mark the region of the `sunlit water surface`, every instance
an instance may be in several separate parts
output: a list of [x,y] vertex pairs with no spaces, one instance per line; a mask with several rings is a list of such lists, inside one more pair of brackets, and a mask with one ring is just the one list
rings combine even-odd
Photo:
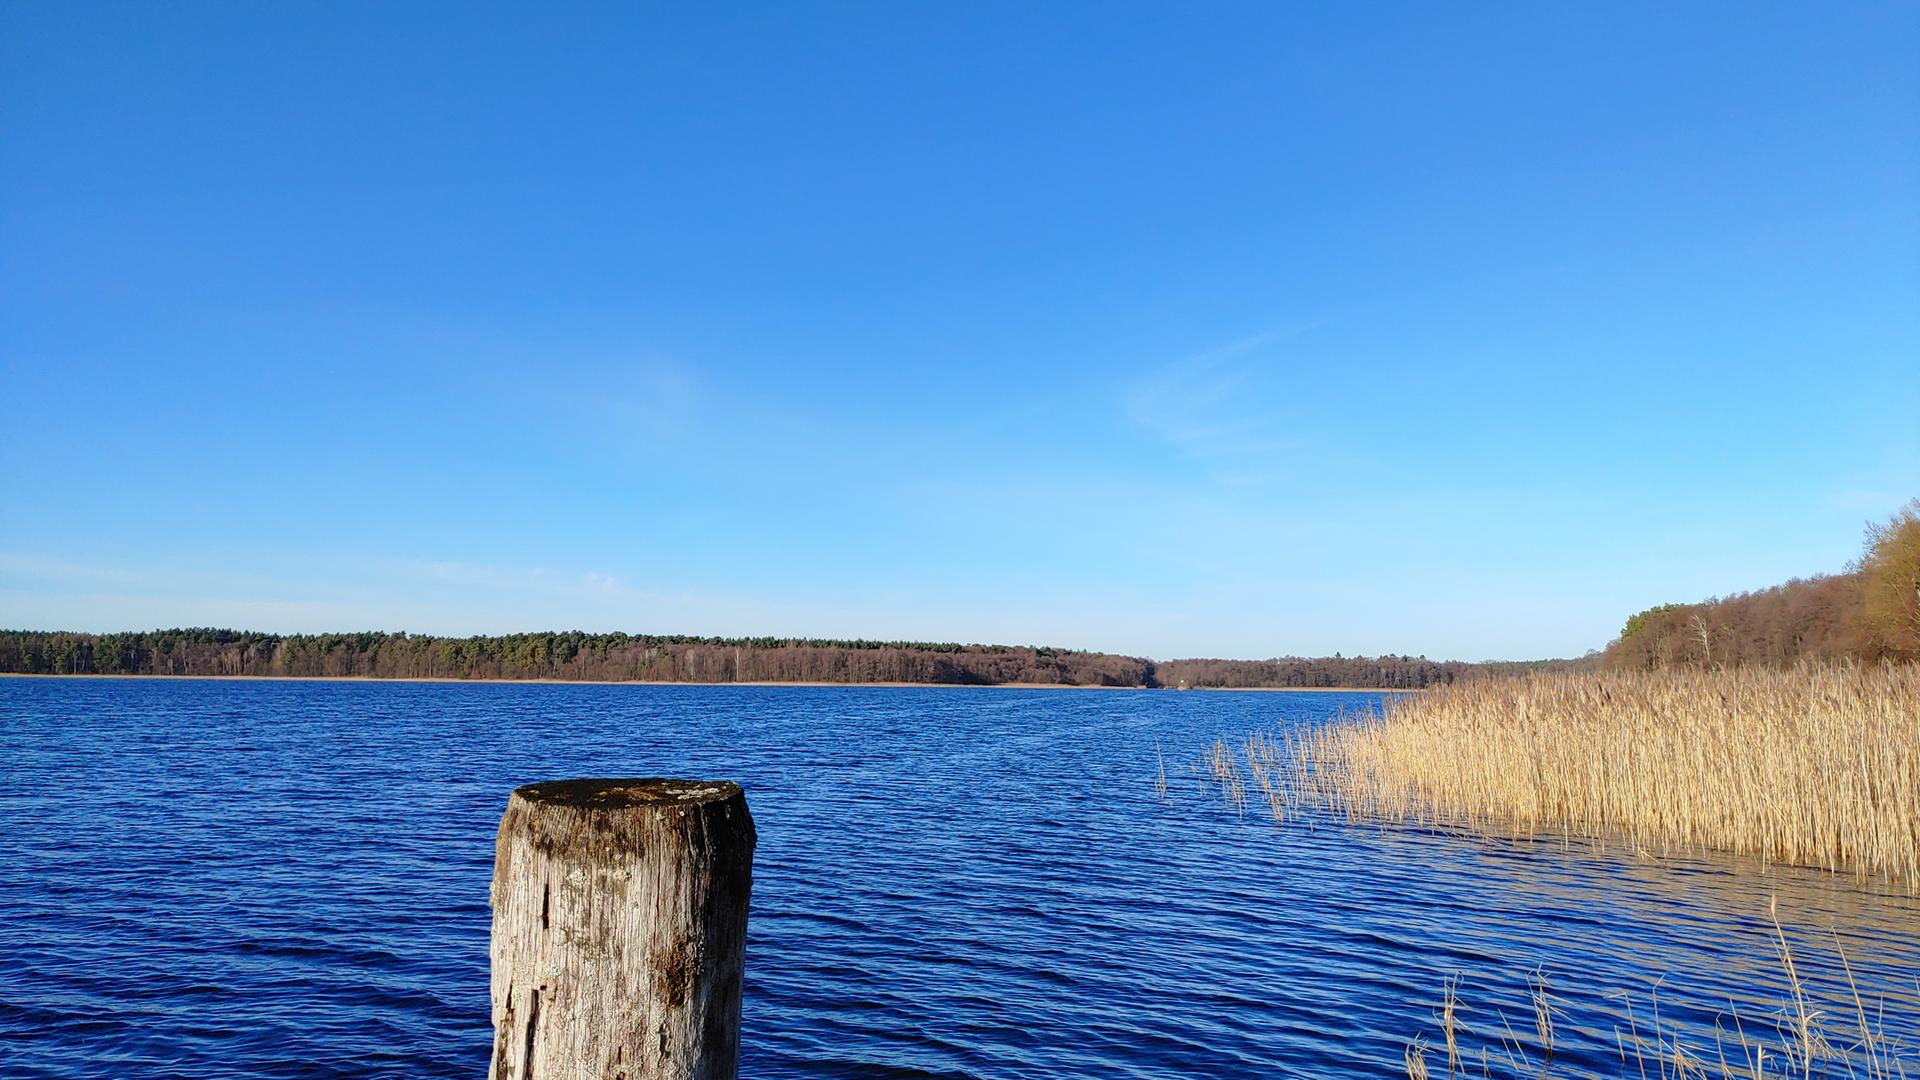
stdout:
[[[1480,1047],[1512,1025],[1525,1054],[1533,1035],[1524,974],[1543,967],[1561,999],[1555,1076],[1622,1075],[1618,1045],[1652,1018],[1711,1050],[1713,1026],[1737,1003],[1749,1037],[1771,1040],[1784,984],[1766,912],[1775,893],[1816,994],[1841,1019],[1845,981],[1830,958],[1839,942],[1870,1005],[1885,1000],[1885,1033],[1912,1043],[1920,1032],[1920,904],[1817,873],[1587,853],[1328,823],[1279,826],[1250,810],[1244,820],[1185,770],[1213,737],[1303,723],[1374,702],[1365,694],[0,679],[0,1028],[8,1077],[480,1077],[489,1053],[487,893],[495,829],[509,789],[532,780],[581,775],[677,775],[739,780],[759,829],[745,987],[743,1077],[1345,1077],[1402,1075],[1406,1040],[1433,1025],[1443,979],[1455,972]],[[1169,796],[1156,793],[1156,746],[1168,760]]]

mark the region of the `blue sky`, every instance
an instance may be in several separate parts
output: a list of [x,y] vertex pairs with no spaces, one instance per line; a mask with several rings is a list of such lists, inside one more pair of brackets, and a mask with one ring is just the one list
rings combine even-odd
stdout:
[[553,628],[1046,642],[1159,656],[1408,652],[1467,659],[1575,654],[1605,644],[1631,611],[1840,568],[1858,552],[1862,526],[1920,491],[1920,14],[1914,5],[786,5],[754,7],[13,3],[0,16],[0,626],[105,630],[187,624],[468,633]]

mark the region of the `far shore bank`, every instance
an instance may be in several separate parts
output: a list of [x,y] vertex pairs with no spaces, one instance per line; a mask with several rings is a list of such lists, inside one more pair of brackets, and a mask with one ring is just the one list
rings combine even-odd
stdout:
[[1201,686],[1187,688],[1192,691],[1229,692],[1290,692],[1313,693],[1390,693],[1409,694],[1422,692],[1423,688],[1349,687],[1342,686],[1306,687],[1277,686],[1273,687],[1235,687]]
[[248,675],[77,674],[34,674],[0,672],[0,679],[47,680],[97,680],[388,683],[586,685],[606,686],[783,687],[845,688],[849,687],[1135,691],[1166,690],[1177,692],[1214,691],[1245,692],[1356,693],[1414,693],[1418,690],[1369,687],[1191,687],[1184,691],[1169,687],[1124,686],[1085,684],[1012,682],[1004,683],[782,681],[735,681],[713,682],[661,680],[592,680],[586,679]]

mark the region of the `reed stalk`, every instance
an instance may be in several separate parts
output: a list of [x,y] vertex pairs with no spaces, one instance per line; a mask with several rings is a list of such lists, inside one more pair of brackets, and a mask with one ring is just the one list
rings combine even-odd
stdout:
[[[1490,835],[1621,838],[1639,850],[1662,852],[1716,849],[1878,879],[1920,895],[1920,665],[1638,672],[1558,672],[1456,684],[1386,701],[1382,709],[1281,736],[1257,736],[1247,742],[1248,763],[1256,778],[1280,777],[1284,791],[1268,794],[1276,815],[1309,804],[1359,818],[1474,830]],[[1215,777],[1239,773],[1217,756],[1210,763]]]
[[[1774,1021],[1775,1042],[1762,1042],[1750,1037],[1738,1007],[1730,1003],[1714,1024],[1711,1050],[1704,1045],[1704,1031],[1687,1032],[1662,1016],[1660,994],[1664,976],[1652,984],[1650,1027],[1644,1027],[1633,995],[1613,991],[1603,996],[1619,1002],[1621,1025],[1614,1028],[1619,1076],[1631,1080],[1839,1080],[1920,1080],[1920,1060],[1915,1047],[1887,1033],[1885,999],[1870,1009],[1853,978],[1850,963],[1835,938],[1839,966],[1846,972],[1853,1031],[1834,1030],[1827,1014],[1811,1003],[1791,945],[1770,904],[1769,914],[1785,992]],[[1500,1024],[1498,1053],[1483,1045],[1479,1052],[1483,1080],[1497,1075],[1489,1065],[1505,1062],[1498,1074],[1518,1080],[1548,1080],[1557,1075],[1573,1078],[1595,1075],[1580,1069],[1555,1071],[1555,1037],[1550,1018],[1556,1008],[1547,999],[1545,970],[1537,969],[1526,979],[1536,1012],[1536,1042],[1529,1048],[1504,1013],[1494,1010]],[[1450,1076],[1459,1068],[1465,1036],[1474,1034],[1460,1022],[1462,977],[1456,973],[1441,981],[1441,1003],[1433,1017],[1447,1048]],[[1427,1080],[1428,1033],[1421,1032],[1405,1045],[1403,1061],[1409,1080]],[[1920,1005],[1920,984],[1915,984],[1912,1004]]]

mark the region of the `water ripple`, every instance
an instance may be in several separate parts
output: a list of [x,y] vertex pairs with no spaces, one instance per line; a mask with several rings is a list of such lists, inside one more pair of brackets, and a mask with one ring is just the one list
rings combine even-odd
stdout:
[[[1886,996],[1890,1033],[1920,1039],[1920,905],[1822,875],[1705,861],[1654,862],[1327,822],[1283,827],[1233,813],[1180,766],[1216,734],[1299,723],[1367,704],[1370,696],[892,689],[0,680],[0,956],[0,1027],[12,1077],[480,1076],[489,1050],[486,887],[504,794],[519,783],[571,775],[691,775],[735,778],[745,785],[760,829],[744,1009],[744,1076],[971,1078],[1397,1075],[1405,1040],[1427,1028],[1445,976],[1463,971],[1471,1023],[1531,1017],[1524,975],[1541,965],[1556,979],[1567,1011],[1555,1075],[1619,1075],[1614,1029],[1627,1021],[1607,990],[1659,991],[1665,1022],[1708,1035],[1723,1002],[1764,1019],[1783,993],[1765,913],[1769,892],[1798,927],[1814,993],[1841,1001],[1843,976],[1815,957],[1823,942],[1842,942],[1869,997]],[[1156,745],[1167,751],[1172,792],[1155,795]]]

